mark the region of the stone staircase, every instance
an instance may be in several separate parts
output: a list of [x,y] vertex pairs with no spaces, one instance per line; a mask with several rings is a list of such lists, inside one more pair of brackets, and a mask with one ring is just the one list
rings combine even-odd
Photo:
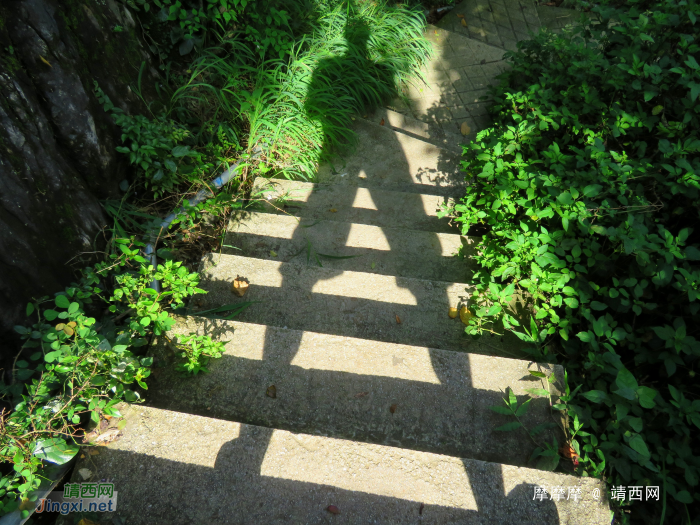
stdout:
[[[526,360],[516,340],[496,335],[470,340],[460,320],[448,318],[448,308],[467,304],[470,293],[468,260],[474,243],[436,214],[437,207],[465,191],[458,144],[470,139],[458,133],[466,118],[472,135],[484,124],[481,102],[470,102],[503,66],[502,53],[486,32],[482,41],[450,15],[440,25],[459,24],[450,31],[429,27],[438,45],[429,94],[413,93],[410,105],[381,110],[355,122],[360,141],[354,154],[320,170],[316,183],[258,179],[253,193],[265,195],[260,205],[232,219],[222,253],[207,255],[201,263],[202,285],[209,293],[191,305],[191,315],[180,318],[171,338],[196,332],[227,342],[225,356],[210,363],[210,373],[183,380],[172,371],[175,358],[167,345],[158,346],[147,406],[123,407],[127,424],[120,439],[81,460],[80,468],[90,469],[93,480],[112,479],[119,494],[115,522],[127,525],[163,523],[378,523],[609,524],[610,518],[603,484],[598,480],[534,469],[529,459],[536,446],[522,430],[501,433],[493,429],[511,420],[490,410],[510,387],[521,403],[530,397],[526,389],[546,387],[556,400],[564,370]],[[528,428],[555,422],[537,439],[565,441],[547,397],[534,397],[523,423]],[[253,303],[233,320],[207,319],[196,312],[247,300]],[[250,281],[248,293],[240,299],[231,292],[232,281],[239,276]],[[563,497],[534,498],[537,488],[563,489]],[[538,370],[557,378],[550,387],[528,371]],[[475,9],[483,4],[467,1],[455,10]],[[461,250],[467,260],[454,257]]]

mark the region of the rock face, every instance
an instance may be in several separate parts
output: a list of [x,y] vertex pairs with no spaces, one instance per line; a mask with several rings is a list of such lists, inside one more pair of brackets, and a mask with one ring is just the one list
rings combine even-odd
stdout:
[[[123,5],[111,0],[95,2],[84,0],[3,0],[0,6],[0,194],[0,356],[5,358],[17,342],[11,334],[13,325],[24,322],[24,309],[29,298],[53,294],[76,278],[69,261],[82,252],[92,251],[101,230],[107,222],[99,203],[101,199],[119,196],[118,184],[127,175],[127,164],[114,149],[120,142],[120,131],[100,106],[94,93],[95,80],[116,105],[131,113],[148,113],[145,105],[130,86],[137,87],[143,61],[142,86],[153,86],[158,76],[138,38],[133,16]],[[144,98],[153,99],[148,91]]]

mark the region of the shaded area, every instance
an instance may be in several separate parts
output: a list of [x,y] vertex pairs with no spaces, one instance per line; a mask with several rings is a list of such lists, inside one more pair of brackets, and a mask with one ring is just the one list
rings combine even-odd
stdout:
[[[24,310],[28,300],[62,288],[73,280],[72,270],[65,264],[80,251],[87,250],[105,222],[98,200],[114,194],[126,173],[126,160],[117,158],[120,133],[93,94],[95,79],[120,107],[138,112],[146,111],[143,103],[125,86],[137,79],[141,62],[147,60],[143,80],[151,76],[148,57],[142,49],[134,29],[134,22],[126,8],[111,1],[101,6],[79,2],[66,3],[55,0],[4,1],[0,7],[0,69],[0,240],[0,330],[8,350],[15,345],[10,327],[24,321]],[[127,28],[118,34],[111,30],[116,24]]]

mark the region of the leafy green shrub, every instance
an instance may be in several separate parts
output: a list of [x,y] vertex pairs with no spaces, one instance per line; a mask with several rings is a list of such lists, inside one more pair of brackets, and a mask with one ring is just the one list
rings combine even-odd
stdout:
[[211,358],[219,358],[223,355],[225,342],[219,341],[213,341],[210,336],[196,335],[192,334],[181,338],[177,345],[177,349],[181,352],[181,357],[186,361],[177,365],[177,370],[181,371],[189,375],[196,375],[201,371],[208,372],[206,366]]
[[[178,262],[169,261],[155,269],[138,253],[143,244],[129,239],[114,239],[120,251],[109,256],[107,261],[85,269],[81,280],[51,299],[45,297],[31,302],[27,307],[27,315],[37,317],[33,325],[14,327],[25,342],[13,365],[12,380],[8,385],[0,384],[0,395],[12,403],[13,411],[0,414],[0,459],[13,465],[13,469],[0,477],[0,515],[16,510],[21,499],[40,485],[47,463],[65,464],[78,453],[79,428],[90,420],[99,424],[101,415],[120,416],[113,406],[120,401],[139,402],[141,397],[135,386],[145,390],[153,359],[143,354],[150,333],[161,335],[175,323],[168,310],[180,307],[186,298],[204,291],[197,288],[198,274],[189,272]],[[213,342],[209,336],[184,337],[178,348],[185,354],[185,363],[180,367],[192,373],[206,370],[205,365],[211,357],[220,357],[222,345]],[[96,309],[99,303],[107,303],[112,315],[99,321],[86,312]],[[157,292],[148,287],[154,279],[160,279],[162,291]]]
[[196,47],[201,48],[209,38],[209,32],[217,33],[220,39],[236,39],[242,42],[262,59],[272,53],[282,59],[290,50],[294,40],[295,27],[300,24],[294,20],[305,20],[309,15],[310,3],[294,1],[266,0],[209,0],[202,2],[195,0],[128,0],[128,4],[139,12],[150,13],[151,17],[143,17],[146,29],[150,28],[154,25],[164,25],[167,29],[167,37],[152,41],[152,51],[157,53],[165,61],[176,46],[180,55],[187,55]]
[[122,130],[121,141],[127,145],[116,148],[118,152],[128,155],[130,163],[142,171],[145,186],[153,191],[156,198],[171,190],[183,180],[183,175],[192,173],[195,168],[184,161],[189,157],[199,160],[201,156],[188,145],[181,144],[190,134],[188,129],[170,119],[160,116],[149,119],[141,115],[132,116],[125,113],[113,104],[95,82],[95,92],[105,111],[110,112],[115,122]]
[[[605,474],[612,485],[660,485],[664,505],[643,504],[658,523],[660,513],[678,524],[699,502],[700,441],[692,438],[700,427],[700,403],[697,386],[700,264],[700,118],[699,3],[658,0],[627,3],[627,9],[595,7],[596,18],[563,35],[541,33],[507,56],[512,65],[494,92],[494,127],[483,131],[465,149],[464,167],[471,183],[463,200],[452,209],[465,234],[476,228],[486,231],[477,248],[477,295],[474,321],[467,331],[477,335],[497,321],[535,347],[534,356],[564,363],[574,389],[565,408],[579,429],[573,445],[580,457],[580,471],[585,474]],[[516,296],[526,298],[532,319],[516,316],[509,308]]]

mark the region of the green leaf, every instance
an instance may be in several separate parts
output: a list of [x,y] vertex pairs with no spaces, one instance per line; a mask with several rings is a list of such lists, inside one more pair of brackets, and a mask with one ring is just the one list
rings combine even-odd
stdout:
[[569,297],[564,299],[564,303],[571,308],[577,308],[579,305],[579,301],[574,297]]
[[524,402],[524,403],[520,405],[516,411],[515,415],[516,417],[520,417],[524,415],[527,411],[529,409],[529,405],[532,400],[532,398],[528,399]]
[[498,431],[512,431],[517,429],[521,427],[522,425],[519,421],[514,421],[498,427],[493,430]]
[[629,442],[629,446],[639,454],[645,458],[649,458],[650,454],[646,444],[644,440],[641,435],[635,434],[630,438]]
[[541,378],[545,378],[547,377],[545,373],[539,371],[533,370],[529,370],[529,374],[535,377]]
[[584,332],[580,332],[575,335],[582,341],[585,342],[590,342],[595,340],[595,338],[592,332],[588,331]]
[[684,63],[689,67],[690,67],[695,70],[699,70],[700,66],[696,60],[692,55],[689,55],[687,60]]
[[68,308],[68,312],[69,314],[73,314],[77,312],[79,309],[79,303],[75,302],[71,302]]
[[26,309],[26,315],[27,317],[31,315],[34,312],[35,308],[33,303],[28,303]]
[[637,389],[637,394],[639,399],[640,405],[644,408],[650,409],[656,406],[654,399],[657,394],[657,391],[653,389],[648,387],[643,386]]
[[682,503],[687,504],[692,504],[693,502],[693,498],[687,490],[683,490],[678,492],[674,495],[675,499]]
[[592,309],[594,310],[601,311],[606,309],[607,305],[603,303],[596,301],[592,301],[590,304]]
[[582,192],[584,196],[588,198],[592,198],[598,195],[602,189],[602,185],[598,184],[593,184],[585,187]]
[[513,413],[508,407],[502,406],[490,406],[489,409],[497,413],[508,416],[513,415]]
[[60,308],[64,308],[64,309],[69,307],[70,303],[69,299],[64,295],[57,295],[55,299],[55,304]]
[[142,326],[146,327],[147,326],[151,323],[151,321],[150,317],[142,317],[139,322]]
[[525,389],[525,391],[534,396],[547,397],[549,396],[549,391],[545,389],[541,388],[531,388],[529,389]]
[[35,456],[47,461],[60,465],[67,463],[78,453],[79,449],[77,446],[70,446],[61,438],[40,439],[36,444],[32,453]]
[[554,471],[558,465],[560,460],[559,456],[555,453],[543,453],[538,461],[536,465],[537,469],[548,471]]
[[597,390],[592,390],[582,394],[582,396],[591,401],[595,403],[600,403],[605,401],[609,399],[607,394],[603,391]]

